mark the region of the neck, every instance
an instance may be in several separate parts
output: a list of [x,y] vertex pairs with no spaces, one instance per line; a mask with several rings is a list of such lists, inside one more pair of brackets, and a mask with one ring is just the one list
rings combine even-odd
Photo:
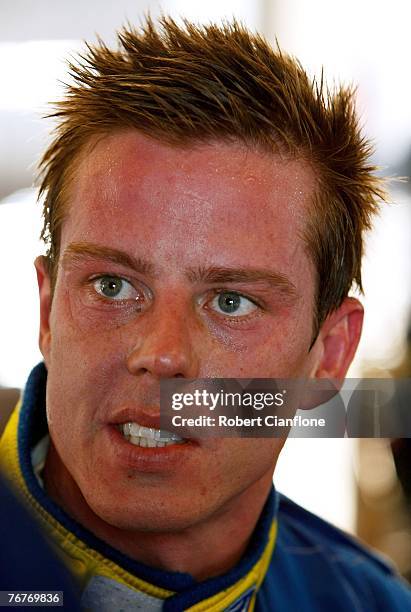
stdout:
[[204,580],[224,573],[236,565],[243,555],[259,517],[272,485],[272,471],[234,498],[230,500],[216,513],[200,523],[183,530],[169,533],[124,530],[107,523],[92,511],[74,480],[61,461],[55,447],[51,443],[46,461],[44,473],[44,481],[47,492],[64,510],[82,525],[108,544],[135,560],[165,571],[190,573],[196,580]]

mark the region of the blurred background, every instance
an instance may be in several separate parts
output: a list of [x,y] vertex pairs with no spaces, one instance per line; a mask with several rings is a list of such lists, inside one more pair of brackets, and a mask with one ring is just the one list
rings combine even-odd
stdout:
[[[409,176],[411,167],[411,38],[409,34],[411,3],[407,0],[365,0],[340,3],[323,0],[253,0],[209,0],[205,3],[182,0],[147,1],[139,0],[35,0],[0,0],[0,263],[1,281],[0,318],[0,385],[21,388],[31,367],[42,358],[37,348],[38,308],[33,259],[44,250],[38,239],[41,224],[34,183],[38,158],[48,142],[51,122],[41,117],[48,112],[47,103],[60,97],[66,76],[65,60],[83,48],[83,40],[94,41],[98,33],[107,44],[115,44],[115,30],[128,20],[137,25],[148,10],[154,18],[162,13],[203,23],[236,17],[253,30],[261,32],[272,44],[277,39],[283,50],[298,57],[309,73],[318,76],[323,66],[328,83],[352,82],[358,85],[357,102],[364,131],[375,143],[374,161],[386,176]],[[281,457],[276,474],[277,487],[298,502],[341,527],[359,535],[394,559],[404,574],[411,576],[410,498],[406,483],[410,464],[407,442],[396,441],[392,455],[390,440],[330,440],[290,439]],[[411,218],[409,185],[393,181],[390,188],[392,204],[384,207],[368,240],[364,270],[366,320],[360,348],[351,370],[351,376],[411,375],[407,340],[411,298]],[[402,476],[406,492],[397,477],[397,472]]]

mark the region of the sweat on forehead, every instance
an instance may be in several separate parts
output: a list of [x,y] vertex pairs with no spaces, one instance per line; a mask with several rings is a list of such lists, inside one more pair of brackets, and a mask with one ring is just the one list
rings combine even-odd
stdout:
[[[232,184],[233,199],[237,190],[236,179],[240,173],[244,183],[252,189],[256,183],[266,183],[274,177],[280,190],[285,183],[293,182],[296,190],[301,190],[300,175],[312,175],[312,191],[316,186],[316,179],[312,167],[302,159],[265,151],[238,141],[219,141],[187,143],[184,147],[177,147],[145,136],[135,130],[113,132],[91,142],[74,163],[66,189],[66,205],[82,187],[82,181],[87,180],[87,189],[94,188],[99,197],[107,195],[109,201],[114,202],[119,193],[126,193],[127,189],[138,184],[140,191],[146,187],[155,189],[155,178],[152,172],[153,165],[161,169],[171,186],[176,183],[187,185],[194,180],[197,184],[202,178],[194,171],[201,166],[201,175],[207,184],[219,175],[225,175],[228,183]],[[104,189],[111,193],[103,194]],[[121,185],[118,181],[121,173]]]
[[[74,225],[78,233],[86,222],[88,227],[101,226],[106,230],[103,238],[116,248],[119,235],[114,232],[121,222],[118,216],[126,217],[127,229],[144,218],[157,227],[159,245],[162,233],[172,233],[180,225],[189,226],[197,241],[196,252],[199,252],[201,241],[212,242],[217,237],[219,227],[225,225],[233,230],[233,241],[238,241],[240,237],[235,235],[237,220],[241,217],[243,223],[266,240],[267,249],[286,241],[296,243],[305,225],[315,184],[315,178],[310,167],[300,160],[285,159],[273,154],[268,155],[236,143],[215,142],[191,147],[178,148],[144,137],[135,130],[110,135],[100,141],[81,159],[72,175],[70,186],[66,191],[66,218],[62,226]],[[294,225],[283,224],[287,230],[277,231],[288,214],[297,221]],[[268,212],[269,224],[261,222],[264,209]],[[246,234],[240,239],[245,252],[248,238]],[[83,241],[89,237],[77,234],[77,241]],[[225,245],[215,246],[222,253]],[[230,247],[231,257],[235,246],[234,242]],[[252,248],[247,257],[252,259]]]

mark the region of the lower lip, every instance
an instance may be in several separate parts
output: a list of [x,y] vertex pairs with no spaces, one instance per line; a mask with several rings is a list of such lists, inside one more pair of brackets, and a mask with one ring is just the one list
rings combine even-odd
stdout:
[[106,448],[110,448],[114,458],[127,468],[135,469],[144,472],[157,472],[173,470],[183,463],[199,449],[199,445],[195,442],[191,440],[181,444],[175,444],[162,447],[142,447],[134,445],[126,440],[115,425],[108,425],[106,429],[108,440]]

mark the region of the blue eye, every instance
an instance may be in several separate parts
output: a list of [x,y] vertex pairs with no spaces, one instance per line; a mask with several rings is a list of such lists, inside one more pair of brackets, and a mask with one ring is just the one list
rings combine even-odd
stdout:
[[211,307],[215,309],[218,312],[225,315],[230,315],[234,317],[238,317],[250,314],[259,307],[249,299],[237,293],[231,292],[222,292],[215,296],[211,303]]
[[117,300],[123,300],[138,299],[139,295],[131,283],[124,279],[114,276],[103,276],[93,281],[93,286],[97,293],[108,299]]

